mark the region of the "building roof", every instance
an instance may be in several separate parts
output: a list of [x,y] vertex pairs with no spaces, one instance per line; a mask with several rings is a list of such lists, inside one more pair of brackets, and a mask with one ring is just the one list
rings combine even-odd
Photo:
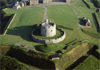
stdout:
[[53,54],[55,55],[50,55],[50,58],[55,58],[59,57],[58,54]]

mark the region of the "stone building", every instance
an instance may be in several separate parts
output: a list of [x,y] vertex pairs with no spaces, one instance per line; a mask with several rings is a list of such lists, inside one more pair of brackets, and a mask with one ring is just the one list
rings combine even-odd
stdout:
[[48,22],[48,18],[45,23],[44,21],[41,25],[41,35],[47,37],[51,37],[55,35],[56,35],[56,25],[55,24],[50,22],[49,20]]
[[46,4],[44,3],[56,2],[63,2],[70,3],[71,0],[29,0],[30,5],[33,5],[41,3]]
[[21,0],[20,5],[22,7],[24,7],[24,4]]
[[20,9],[21,7],[18,1],[17,1],[13,7],[13,9]]
[[89,19],[86,19],[86,24],[84,24],[88,27],[91,27],[91,23]]
[[91,23],[89,19],[86,19],[86,17],[83,17],[83,21],[85,26],[90,27],[91,27]]
[[38,0],[29,0],[30,5],[34,5],[38,4]]

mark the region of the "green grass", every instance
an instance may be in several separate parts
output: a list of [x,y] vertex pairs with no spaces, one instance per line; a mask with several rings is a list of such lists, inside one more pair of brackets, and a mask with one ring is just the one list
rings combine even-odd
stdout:
[[100,0],[97,0],[98,3],[97,4],[100,8]]
[[[79,15],[81,19],[82,18],[85,16],[88,20],[89,18],[91,23],[91,28],[83,28],[84,32],[80,29],[78,30],[81,40],[88,40],[92,43],[96,45],[100,48],[100,42],[99,44],[100,38],[100,33],[98,33],[93,19],[93,15],[92,15],[95,11],[95,9],[88,9],[86,5],[85,5],[83,1],[80,1],[79,3],[72,5]],[[98,50],[100,50],[99,48]],[[80,11],[80,9],[81,9],[81,10]],[[87,10],[87,11],[86,12],[86,10]]]
[[89,6],[89,8],[95,8],[93,2],[92,4],[91,0],[84,0]]
[[97,20],[99,24],[100,27],[100,13],[95,13]]
[[35,67],[31,65],[29,65],[19,61],[19,64],[25,65],[26,67],[32,70],[42,70],[42,69]]
[[[83,53],[84,54],[85,53],[86,54],[89,49],[93,47],[93,45],[87,43],[84,43],[77,45],[73,48],[70,50],[69,48],[70,51],[65,52],[61,57],[56,63],[57,68],[65,70],[65,68],[69,67],[70,65],[74,63],[74,61],[75,61],[81,57]],[[69,46],[72,47],[74,46]],[[84,55],[83,54],[83,56],[84,56]]]
[[95,57],[91,55],[81,63],[76,67],[72,70],[81,70],[79,69],[87,70],[85,69],[92,70],[90,69],[95,70],[99,70],[100,68],[100,60]]
[[50,6],[46,6],[48,7],[48,18],[52,21],[50,22],[54,22],[57,26],[59,28],[63,29],[66,33],[66,39],[65,37],[64,41],[60,42],[62,44],[66,44],[73,40],[73,39],[77,39],[78,41],[79,38],[77,32],[73,31],[78,27],[78,17],[77,16],[69,5],[54,5]]
[[[30,35],[33,30],[34,30],[34,26],[32,25],[39,24],[40,24],[43,19],[44,13],[44,8],[38,7],[24,7],[21,9],[17,10],[11,9],[3,10],[5,13],[9,14],[9,13],[13,14],[16,13],[16,16],[10,27],[7,32],[7,34],[3,37],[1,37],[0,42],[1,40],[1,44],[12,43],[18,43],[24,45],[30,46],[32,47],[36,45],[42,45],[42,44],[34,42],[32,41],[34,40],[32,40]],[[66,32],[66,36],[67,36],[64,41],[63,41],[59,44],[65,44],[73,40],[74,39],[78,39],[78,36],[76,32],[74,32],[74,28],[75,30],[78,26],[78,19],[76,15],[73,10],[72,10],[70,6],[66,5],[51,5],[53,6],[48,6],[48,19],[52,21],[50,22],[54,22],[57,26],[57,27],[62,29]],[[58,37],[60,33],[57,30],[57,35]],[[56,11],[53,10],[55,9]],[[73,22],[72,20],[73,18]]]
[[[77,23],[78,25],[78,20],[77,16],[69,5],[53,5],[51,6],[47,6],[48,8],[48,19],[49,19],[56,24],[57,24],[57,27],[67,28],[65,29],[70,28],[68,29],[72,28],[73,29],[78,26]],[[55,10],[54,11],[54,9],[55,9]],[[69,16],[70,16],[70,17],[69,18]]]
[[33,42],[30,35],[33,30],[34,30],[34,26],[33,25],[40,23],[41,23],[41,22],[43,19],[44,12],[44,8],[40,7],[24,7],[18,10],[10,9],[10,8],[6,10],[2,10],[7,14],[12,14],[16,13],[16,16],[7,32],[5,36],[0,37],[0,44],[13,43],[18,43],[23,45],[32,46],[32,47],[37,44],[39,44],[34,42]]
[[57,29],[56,30],[56,35],[52,37],[47,37],[41,36],[41,32],[39,28],[38,31],[37,29],[34,33],[34,36],[40,39],[54,39],[59,37],[62,36],[63,33],[61,32]]
[[62,44],[46,44],[44,45],[40,45],[36,46],[36,49],[44,52],[48,52],[53,53],[64,48],[66,46]]

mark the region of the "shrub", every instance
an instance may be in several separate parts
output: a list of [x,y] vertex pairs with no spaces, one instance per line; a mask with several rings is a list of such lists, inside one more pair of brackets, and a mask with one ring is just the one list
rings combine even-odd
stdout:
[[18,63],[17,59],[9,57],[10,56],[5,56],[0,54],[0,63],[1,61],[0,65],[1,65],[0,69],[5,69],[3,70],[8,69],[29,69],[27,67],[23,65]]

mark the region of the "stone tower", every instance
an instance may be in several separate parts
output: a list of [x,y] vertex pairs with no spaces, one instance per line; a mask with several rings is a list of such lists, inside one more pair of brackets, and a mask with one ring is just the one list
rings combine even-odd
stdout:
[[55,24],[50,22],[49,20],[48,22],[48,18],[46,21],[41,24],[41,35],[47,37],[51,37],[55,35],[56,35],[56,25]]

